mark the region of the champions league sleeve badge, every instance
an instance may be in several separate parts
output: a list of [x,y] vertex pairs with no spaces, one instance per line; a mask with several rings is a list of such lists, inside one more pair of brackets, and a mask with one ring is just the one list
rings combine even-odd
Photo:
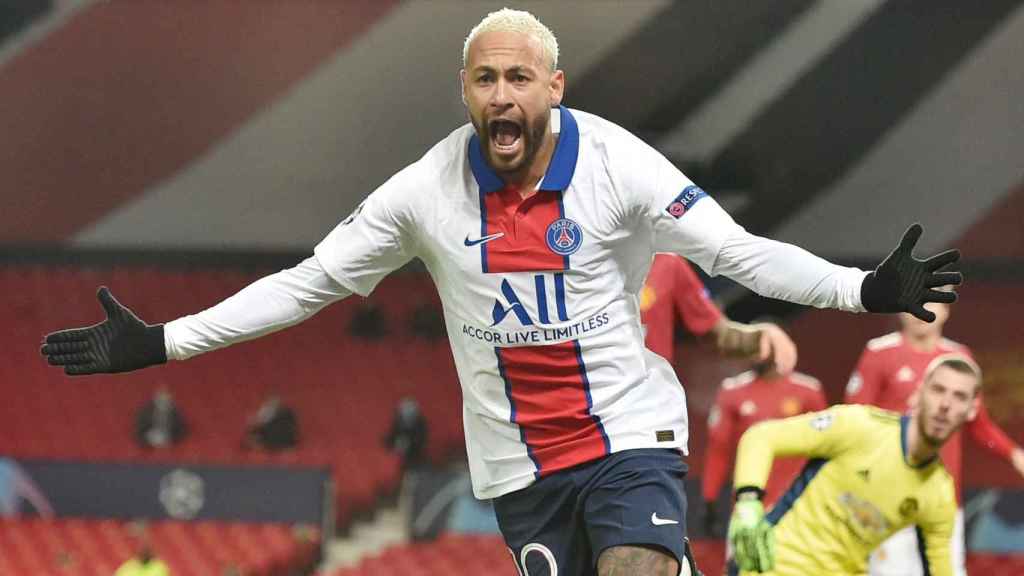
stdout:
[[548,227],[546,233],[546,241],[549,248],[552,252],[561,256],[567,256],[573,254],[580,248],[582,241],[582,231],[579,225],[572,220],[565,218],[560,218],[551,223]]
[[685,214],[687,210],[691,209],[696,202],[708,195],[701,188],[695,185],[689,185],[666,208],[666,212],[674,218],[678,219]]

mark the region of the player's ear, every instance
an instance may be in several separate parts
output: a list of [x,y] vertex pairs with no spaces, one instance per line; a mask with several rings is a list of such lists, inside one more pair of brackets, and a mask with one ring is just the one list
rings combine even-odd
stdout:
[[969,422],[975,419],[980,408],[980,398],[976,393],[974,397],[970,402],[970,407],[967,416],[967,421]]
[[467,98],[466,96],[465,79],[466,73],[465,69],[461,69],[459,73],[459,77],[460,91],[461,99],[464,106],[468,106]]
[[553,109],[561,104],[564,95],[565,81],[564,72],[561,70],[557,70],[552,73],[549,85],[550,101],[550,105]]

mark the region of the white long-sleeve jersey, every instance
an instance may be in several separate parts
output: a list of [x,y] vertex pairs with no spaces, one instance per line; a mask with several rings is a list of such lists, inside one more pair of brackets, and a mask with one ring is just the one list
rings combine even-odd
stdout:
[[536,192],[524,199],[518,190],[506,186],[485,162],[474,128],[465,124],[375,191],[315,248],[315,255],[295,268],[262,279],[209,310],[168,323],[164,332],[169,358],[180,359],[292,325],[351,292],[367,296],[384,276],[416,256],[423,260],[439,291],[462,391],[465,436],[475,494],[485,499],[523,488],[543,476],[625,449],[659,447],[687,450],[686,396],[669,364],[644,348],[637,295],[656,252],[678,252],[712,275],[723,274],[761,294],[813,306],[862,311],[859,294],[864,271],[835,266],[799,248],[749,234],[665,158],[624,129],[591,114],[562,107],[552,111],[552,128],[559,136],[550,165]]

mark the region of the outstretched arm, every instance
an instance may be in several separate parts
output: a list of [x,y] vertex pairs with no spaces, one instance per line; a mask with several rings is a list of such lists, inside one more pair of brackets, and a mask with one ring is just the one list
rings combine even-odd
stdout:
[[820,412],[811,412],[783,419],[762,421],[749,428],[741,437],[737,451],[734,484],[739,491],[748,488],[763,490],[768,478],[774,458],[780,456],[801,456],[811,458],[832,458],[860,440],[864,426],[864,422],[870,418],[871,409],[855,406],[839,405]]
[[771,361],[779,374],[788,374],[794,368],[797,357],[795,344],[781,328],[771,323],[746,324],[730,320],[722,313],[711,299],[706,288],[687,261],[677,256],[663,255],[655,260],[654,266],[671,267],[675,274],[675,284],[672,297],[676,314],[689,332],[698,336],[710,334],[718,351],[723,354],[758,362]]
[[1007,435],[991,418],[982,400],[979,405],[979,409],[974,419],[968,422],[965,427],[973,440],[983,446],[997,456],[1010,462],[1017,472],[1024,478],[1024,450],[1013,441]]
[[737,452],[734,479],[736,498],[729,529],[729,539],[733,546],[735,558],[742,571],[770,572],[774,565],[774,549],[772,527],[766,518],[762,501],[765,487],[774,457],[796,455],[825,458],[838,454],[853,442],[859,441],[858,427],[866,416],[861,407],[841,406],[815,413],[810,413],[780,420],[763,421],[749,428],[741,438]]
[[797,360],[797,349],[795,344],[785,331],[775,324],[769,323],[745,324],[723,317],[713,328],[717,350],[724,354],[743,358],[761,363],[770,361],[777,374],[786,375],[794,370]]
[[419,211],[412,207],[425,181],[419,174],[418,164],[413,164],[394,176],[370,195],[353,214],[339,224],[314,250],[314,255],[296,266],[261,279],[208,310],[176,320],[165,325],[145,323],[114,299],[107,288],[101,288],[98,295],[108,317],[105,321],[90,327],[65,330],[49,334],[41,351],[50,364],[63,366],[66,374],[73,375],[130,371],[174,359],[182,359],[270,333],[295,324],[311,316],[328,304],[355,293],[367,296],[384,276],[403,265],[416,255],[413,216]]
[[314,256],[294,267],[260,279],[217,305],[198,314],[187,316],[166,324],[147,325],[129,309],[118,302],[106,287],[99,288],[98,296],[107,316],[106,320],[90,327],[69,329],[48,334],[41,351],[51,365],[63,366],[67,375],[123,372],[163,363],[170,359],[183,360],[198,354],[261,336],[295,324],[311,316],[328,304],[343,298],[351,293],[325,272]]
[[915,223],[907,230],[896,249],[872,272],[865,274],[857,269],[836,266],[797,247],[752,235],[740,228],[725,238],[712,272],[726,275],[760,294],[812,306],[885,313],[908,312],[925,321],[934,321],[934,314],[924,309],[923,305],[928,302],[953,303],[956,299],[956,293],[935,290],[939,286],[960,284],[963,278],[959,272],[940,272],[942,268],[957,261],[960,252],[951,250],[924,260],[913,258],[912,251],[924,229]]
[[925,260],[914,259],[912,251],[923,230],[917,223],[908,229],[897,248],[871,273],[835,265],[795,246],[756,236],[745,231],[709,196],[661,154],[634,136],[623,135],[613,151],[614,162],[621,162],[620,174],[626,174],[623,189],[631,200],[627,205],[654,224],[654,252],[672,252],[682,255],[712,275],[723,274],[761,295],[822,308],[889,313],[908,312],[926,321],[933,321],[935,316],[922,307],[927,302],[951,303],[956,297],[954,293],[935,290],[939,286],[961,284],[960,273],[938,271],[959,259],[959,252],[951,250]]
[[260,279],[217,305],[202,312],[175,320],[165,325],[165,341],[168,358],[180,360],[277,331],[296,324],[312,316],[329,304],[349,296],[351,292],[326,273],[316,257],[310,257],[295,267]]

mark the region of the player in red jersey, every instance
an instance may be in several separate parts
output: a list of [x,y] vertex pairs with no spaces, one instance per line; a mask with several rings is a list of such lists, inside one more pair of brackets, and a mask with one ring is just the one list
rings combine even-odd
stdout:
[[[728,479],[728,474],[739,439],[750,426],[764,420],[790,417],[806,412],[823,410],[828,406],[821,384],[816,378],[797,372],[782,376],[768,365],[760,364],[752,370],[724,380],[708,418],[709,433],[702,487],[702,492],[707,508],[711,511],[724,482]],[[799,459],[777,459],[766,488],[765,502],[768,507],[782,494],[802,467],[803,461]]]
[[696,336],[713,336],[717,350],[726,354],[761,361],[772,359],[775,370],[782,374],[788,374],[796,364],[797,354],[795,345],[785,332],[773,323],[762,323],[749,325],[729,320],[711,300],[707,290],[688,262],[675,254],[656,254],[640,295],[641,320],[645,330],[645,346],[672,363],[674,355],[674,338],[677,316],[688,331]]
[[[934,358],[946,353],[958,353],[971,356],[970,350],[965,346],[943,337],[942,328],[949,315],[949,305],[928,304],[926,308],[936,314],[935,322],[927,323],[901,313],[901,330],[871,340],[867,344],[847,385],[845,402],[875,405],[892,411],[905,412],[911,403],[925,369]],[[899,532],[880,546],[872,556],[870,568],[872,576],[911,576],[923,574],[918,552],[916,535],[912,530]],[[1012,464],[1019,473],[1024,477],[1024,452],[990,418],[983,402],[979,402],[979,409],[975,418],[963,427],[974,441]],[[954,479],[959,500],[962,486],[962,437],[958,432],[945,444],[940,453],[945,466]],[[963,514],[960,510],[951,548],[956,574],[965,574]]]

